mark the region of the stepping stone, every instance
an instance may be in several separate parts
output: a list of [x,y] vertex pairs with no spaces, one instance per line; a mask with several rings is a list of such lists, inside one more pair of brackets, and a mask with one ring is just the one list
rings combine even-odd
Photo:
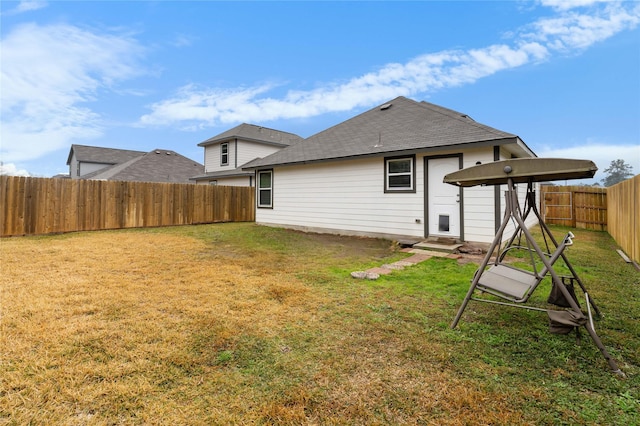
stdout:
[[379,274],[374,273],[366,271],[355,271],[350,274],[353,278],[375,280],[379,278]]
[[394,263],[390,264],[385,264],[380,267],[382,268],[392,270],[402,270],[406,267],[405,266],[396,264],[397,263]]
[[390,269],[388,269],[384,267],[378,267],[374,268],[371,268],[366,271],[367,273],[376,274],[377,274],[379,278],[380,275],[387,275],[391,273],[393,271]]

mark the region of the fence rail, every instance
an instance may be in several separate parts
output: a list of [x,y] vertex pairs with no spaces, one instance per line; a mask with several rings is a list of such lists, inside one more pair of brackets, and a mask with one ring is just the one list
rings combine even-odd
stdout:
[[254,189],[246,187],[161,183],[106,181],[0,176],[0,236],[33,235],[79,231],[195,224],[203,223],[255,221],[254,198]]
[[629,257],[637,262],[640,262],[640,175],[636,175],[635,177],[622,182],[607,188],[607,202],[609,211],[608,224],[608,232],[616,241]]

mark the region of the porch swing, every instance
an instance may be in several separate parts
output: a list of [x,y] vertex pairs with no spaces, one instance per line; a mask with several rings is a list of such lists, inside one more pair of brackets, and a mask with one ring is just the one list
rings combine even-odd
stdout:
[[[574,235],[570,231],[558,242],[544,222],[536,206],[535,182],[589,178],[598,170],[593,162],[586,160],[528,158],[498,161],[466,168],[444,176],[444,182],[461,187],[471,187],[479,185],[506,185],[505,200],[505,211],[503,220],[480,266],[475,273],[468,291],[450,328],[456,328],[469,301],[475,301],[545,312],[549,315],[550,332],[566,334],[583,326],[607,361],[612,373],[624,375],[607,351],[595,331],[593,323],[592,308],[597,316],[601,314],[565,254],[565,249],[573,244]],[[528,303],[532,295],[547,276],[551,278],[552,289],[547,302],[554,307],[542,308]],[[513,266],[506,261],[509,254],[517,250],[522,251],[528,258],[530,269]],[[526,225],[527,220],[532,213],[541,231],[545,252],[539,245]],[[519,206],[516,184],[527,184],[524,209]],[[575,292],[576,282],[584,294],[588,317],[583,313]],[[560,276],[553,266],[561,258],[568,274]],[[508,238],[502,238],[509,224],[513,226],[513,234]]]

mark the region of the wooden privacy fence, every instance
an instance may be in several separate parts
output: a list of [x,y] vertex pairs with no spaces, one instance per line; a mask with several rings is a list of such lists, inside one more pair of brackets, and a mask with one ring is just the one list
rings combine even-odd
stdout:
[[0,176],[0,236],[33,235],[78,231],[146,227],[255,220],[254,200],[254,188],[242,187],[184,184],[85,180]]
[[558,186],[542,185],[540,189],[541,214],[546,223],[586,229],[606,231],[608,222],[607,211],[607,188],[580,186]]
[[636,175],[635,177],[622,182],[607,188],[608,222],[608,232],[616,241],[629,257],[637,262],[640,262],[640,175]]

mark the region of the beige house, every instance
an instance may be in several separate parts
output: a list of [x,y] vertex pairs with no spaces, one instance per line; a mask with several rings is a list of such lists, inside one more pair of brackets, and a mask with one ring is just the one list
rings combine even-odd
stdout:
[[197,144],[205,149],[204,156],[205,162],[204,173],[190,178],[198,184],[212,184],[232,186],[255,186],[254,172],[241,169],[245,164],[255,159],[265,157],[282,149],[300,142],[302,138],[298,135],[251,124],[245,123]]

